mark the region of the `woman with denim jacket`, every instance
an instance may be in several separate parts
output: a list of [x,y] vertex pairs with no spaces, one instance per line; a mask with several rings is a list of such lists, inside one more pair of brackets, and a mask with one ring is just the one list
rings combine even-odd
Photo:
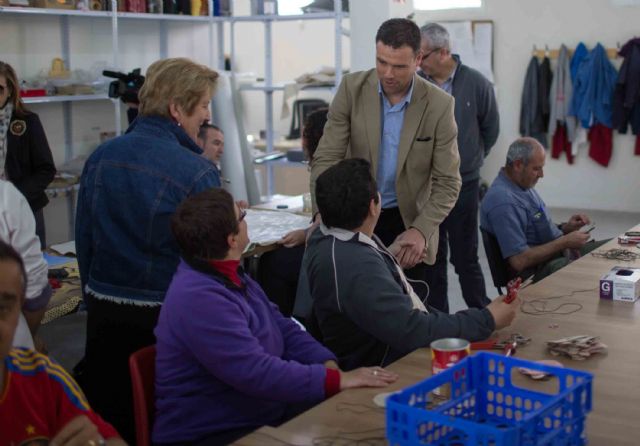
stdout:
[[169,221],[179,203],[189,196],[221,185],[217,169],[200,155],[203,151],[195,144],[199,127],[210,118],[209,104],[216,85],[218,73],[184,58],[158,60],[149,67],[145,82],[139,93],[139,114],[125,134],[102,144],[88,159],[81,178],[76,221],[76,246],[82,286],[88,313],[85,357],[76,368],[77,377],[92,406],[115,426],[125,440],[132,443],[134,438],[133,417],[128,360],[131,353],[155,342],[153,332],[167,288],[178,263],[178,248],[171,233]]

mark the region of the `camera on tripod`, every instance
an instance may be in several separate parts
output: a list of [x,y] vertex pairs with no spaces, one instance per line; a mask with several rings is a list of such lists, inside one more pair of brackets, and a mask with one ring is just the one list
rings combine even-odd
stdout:
[[144,82],[145,77],[140,74],[140,68],[137,68],[126,74],[125,73],[106,70],[102,73],[104,76],[117,79],[109,84],[108,96],[115,99],[120,98],[125,103],[130,103],[139,104],[138,93]]

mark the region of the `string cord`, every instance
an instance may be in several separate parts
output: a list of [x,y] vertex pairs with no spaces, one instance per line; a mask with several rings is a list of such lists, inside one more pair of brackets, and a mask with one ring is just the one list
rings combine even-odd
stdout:
[[598,291],[599,287],[580,290],[575,290],[568,294],[544,297],[526,300],[521,304],[520,311],[525,314],[534,315],[567,315],[575,313],[583,309],[583,305],[577,302],[569,302],[559,303],[553,307],[549,307],[547,306],[559,299],[571,297],[579,293]]

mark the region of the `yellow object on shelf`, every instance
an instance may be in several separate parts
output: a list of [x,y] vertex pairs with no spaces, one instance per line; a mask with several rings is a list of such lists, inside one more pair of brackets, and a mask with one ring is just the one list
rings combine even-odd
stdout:
[[191,15],[194,15],[198,16],[202,15],[206,16],[207,14],[207,1],[205,0],[191,0]]
[[59,58],[54,58],[51,64],[51,68],[48,74],[50,78],[60,78],[64,79],[70,77],[70,71],[65,68],[63,59]]
[[33,0],[32,6],[40,8],[63,9],[76,9],[76,0]]

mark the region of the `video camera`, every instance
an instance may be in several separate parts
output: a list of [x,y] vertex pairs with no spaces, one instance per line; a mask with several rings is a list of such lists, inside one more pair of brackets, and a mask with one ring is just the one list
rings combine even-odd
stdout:
[[106,70],[102,73],[104,76],[117,79],[109,84],[108,96],[111,98],[120,98],[125,103],[130,103],[139,104],[138,93],[144,82],[145,77],[140,74],[141,70],[138,68],[133,70],[128,74]]

